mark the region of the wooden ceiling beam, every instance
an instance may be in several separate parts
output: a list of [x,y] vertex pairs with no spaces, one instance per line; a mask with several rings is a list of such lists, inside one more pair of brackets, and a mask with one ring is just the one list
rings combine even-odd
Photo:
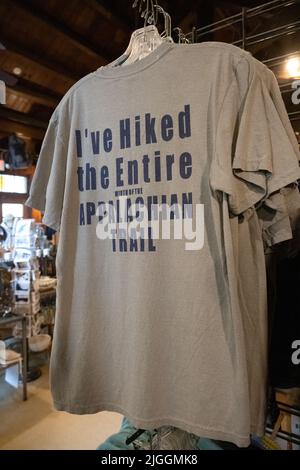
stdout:
[[7,89],[13,93],[18,93],[16,94],[24,95],[31,98],[35,101],[44,105],[52,107],[56,107],[62,96],[55,94],[49,90],[47,90],[33,83],[21,78],[19,78],[17,82],[14,86],[7,86]]
[[46,58],[42,55],[37,53],[32,50],[18,44],[14,42],[9,39],[2,37],[2,40],[8,52],[10,51],[30,61],[35,65],[41,66],[45,69],[75,82],[81,78],[81,76],[68,68],[50,59]]
[[132,31],[129,25],[114,11],[112,9],[110,2],[103,0],[85,0],[85,3],[98,12],[103,18],[112,23],[117,27],[121,29],[126,33],[130,35]]
[[0,70],[0,80],[1,80],[8,86],[13,86],[17,83],[17,79],[18,80],[16,76],[2,70]]
[[45,131],[41,129],[20,123],[12,121],[10,121],[0,117],[0,133],[4,135],[8,135],[14,133],[20,133],[25,136],[39,141],[43,140],[45,133]]
[[36,118],[31,117],[27,114],[13,110],[5,106],[0,106],[0,118],[15,122],[32,127],[33,127],[46,130],[48,125],[47,122],[44,122]]
[[[251,8],[251,2],[250,2],[246,0],[217,0],[217,4],[218,3],[220,7],[223,7],[227,9],[232,10],[232,14],[234,14],[242,10],[242,8],[246,7],[247,8]],[[267,2],[263,2],[261,3],[265,3]]]
[[33,5],[27,0],[13,0],[13,2],[6,0],[0,0],[15,7],[48,26],[66,38],[71,43],[77,48],[82,51],[97,58],[101,63],[100,65],[105,65],[109,59],[103,56],[103,51],[100,53],[99,47],[92,44],[84,37],[77,33],[71,29],[66,25],[47,14],[40,9]]

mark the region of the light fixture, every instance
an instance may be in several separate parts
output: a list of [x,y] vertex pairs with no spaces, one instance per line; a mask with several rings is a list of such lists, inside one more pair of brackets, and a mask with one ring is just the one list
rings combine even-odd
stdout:
[[290,78],[299,78],[300,76],[300,57],[297,56],[289,58],[286,62],[285,67],[287,73]]
[[22,73],[22,69],[19,67],[14,67],[13,69],[13,73],[18,76],[20,76]]

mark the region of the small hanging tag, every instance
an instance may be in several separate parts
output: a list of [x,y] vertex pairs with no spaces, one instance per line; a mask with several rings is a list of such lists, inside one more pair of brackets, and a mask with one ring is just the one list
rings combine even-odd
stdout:
[[0,104],[5,104],[6,102],[6,89],[5,84],[4,82],[0,80]]

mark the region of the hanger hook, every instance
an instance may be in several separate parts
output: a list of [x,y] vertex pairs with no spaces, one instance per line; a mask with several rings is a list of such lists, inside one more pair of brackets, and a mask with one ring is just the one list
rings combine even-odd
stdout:
[[171,38],[172,33],[172,29],[171,16],[159,5],[157,0],[134,0],[132,5],[132,9],[138,7],[140,15],[144,20],[144,28],[149,24],[157,26],[159,14],[161,13],[164,18],[164,28],[163,37]]
[[178,33],[178,40],[179,44],[183,43],[184,44],[188,44],[189,42],[189,41],[186,36],[183,32],[181,28],[180,27],[176,27],[172,30],[175,31]]
[[154,0],[147,0],[147,6],[145,19],[145,23],[156,25],[157,23],[157,13],[156,8],[157,2]]
[[164,30],[163,35],[165,35],[167,37],[171,37],[172,28],[171,25],[171,18],[169,14],[159,5],[158,4],[156,0],[155,0],[154,4],[155,14],[156,12],[155,24],[157,24],[159,13],[160,13],[163,15],[164,19]]
[[144,27],[148,26],[147,25],[147,24],[151,24],[156,25],[157,21],[158,13],[156,9],[157,5],[157,0],[135,0],[132,5],[132,8],[137,8],[135,7],[139,6],[139,11],[140,15],[144,20]]

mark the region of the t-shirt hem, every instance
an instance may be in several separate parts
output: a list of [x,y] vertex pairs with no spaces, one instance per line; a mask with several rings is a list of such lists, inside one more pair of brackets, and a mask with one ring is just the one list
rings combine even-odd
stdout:
[[[39,200],[35,200],[34,198],[30,197],[25,201],[25,205],[32,208],[36,209],[42,212],[46,211],[45,210],[45,205]],[[50,217],[49,219],[46,213],[45,213],[42,218],[42,222],[47,226],[51,228],[56,231],[60,231],[60,223],[53,221]]]
[[25,205],[31,208],[38,210],[42,212],[45,210],[45,204],[40,201],[42,200],[35,200],[34,198],[30,197],[25,201]]
[[262,423],[251,424],[251,435],[259,437],[262,437],[265,433],[265,424],[264,422]]
[[47,226],[51,228],[56,231],[60,231],[60,224],[56,222],[51,220],[50,218],[49,220],[45,214],[42,219],[42,222]]
[[128,418],[129,420],[136,428],[149,430],[158,428],[164,426],[172,426],[177,427],[185,431],[196,435],[200,437],[216,440],[227,441],[235,444],[239,447],[248,447],[250,443],[250,435],[242,435],[230,432],[228,430],[218,429],[211,427],[199,425],[175,418],[171,417],[163,417],[147,419],[135,417],[121,406],[110,403],[103,403],[96,405],[86,406],[74,405],[70,405],[56,401],[52,402],[56,410],[63,411],[74,414],[93,414],[104,411],[116,412]]

